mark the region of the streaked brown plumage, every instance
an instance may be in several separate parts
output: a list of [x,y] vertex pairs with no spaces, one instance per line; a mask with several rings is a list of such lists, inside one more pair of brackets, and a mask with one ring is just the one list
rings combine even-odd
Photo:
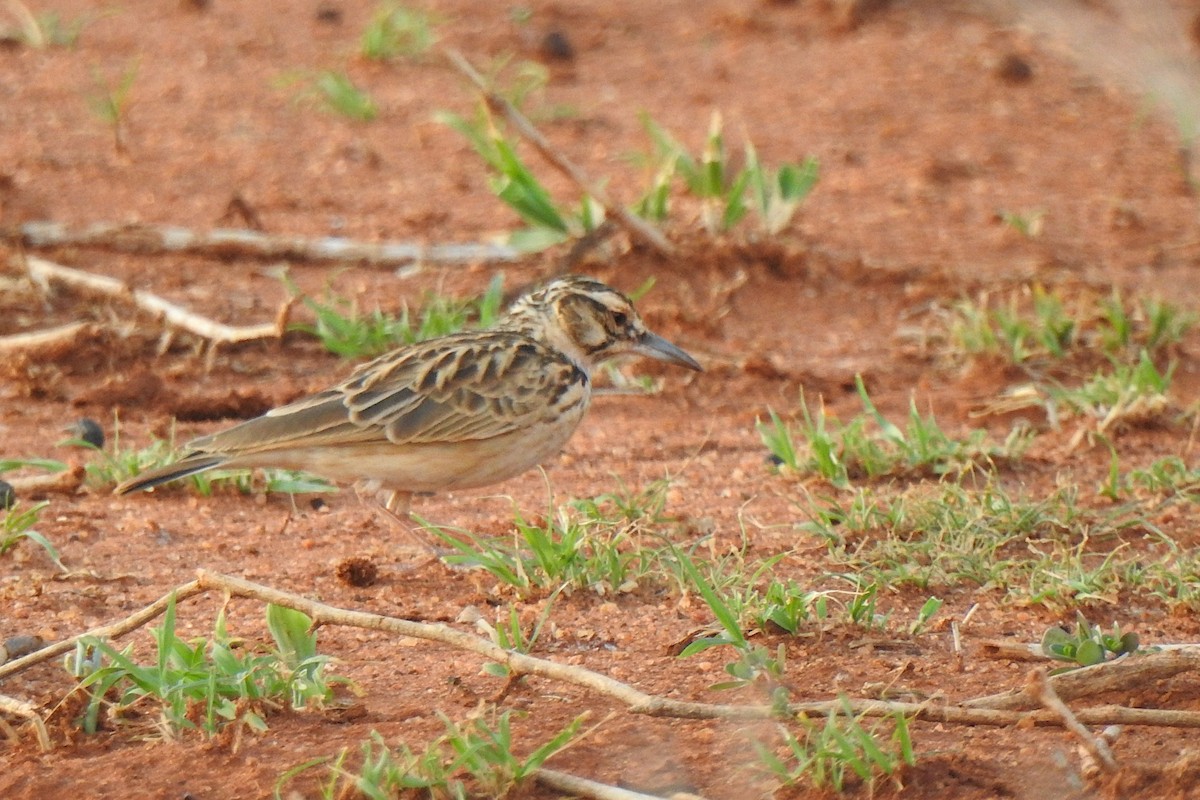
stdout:
[[336,481],[365,483],[369,489],[390,491],[387,509],[404,514],[411,494],[486,486],[519,474],[558,452],[582,420],[591,399],[591,372],[600,362],[619,355],[640,354],[700,371],[701,366],[684,351],[647,330],[628,298],[614,289],[586,277],[559,278],[518,299],[493,329],[453,334],[399,349],[360,367],[344,382],[223,431],[189,442],[190,453],[174,464],[145,472],[116,487],[118,495],[144,489],[212,468],[273,467],[308,471]]

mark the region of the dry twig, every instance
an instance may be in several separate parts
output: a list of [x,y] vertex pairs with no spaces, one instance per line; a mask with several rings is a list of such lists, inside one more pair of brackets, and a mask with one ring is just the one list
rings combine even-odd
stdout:
[[411,242],[361,242],[338,237],[308,238],[298,236],[274,235],[243,229],[216,229],[205,232],[175,226],[135,225],[100,223],[74,228],[57,222],[38,221],[21,224],[20,231],[21,243],[30,248],[70,245],[97,247],[123,252],[148,253],[166,253],[183,252],[219,258],[241,257],[358,263],[386,267],[404,266],[414,263],[463,264],[514,261],[520,256],[517,251],[505,245],[481,243],[459,243],[427,245]]
[[660,800],[659,797],[612,786],[543,767],[534,772],[536,779],[545,786],[578,797],[588,797],[597,800]]
[[1045,668],[1031,670],[1027,682],[1026,691],[1042,705],[1061,719],[1064,726],[1076,737],[1093,760],[1109,771],[1116,769],[1116,763],[1106,740],[1095,736],[1079,721],[1071,710],[1056,693],[1049,680]]
[[39,745],[43,752],[48,752],[52,746],[48,732],[37,708],[32,704],[0,694],[0,712],[7,713],[28,720],[35,730]]
[[[128,300],[140,309],[151,314],[167,323],[207,340],[213,344],[234,343],[260,339],[281,337],[286,330],[288,315],[282,310],[272,322],[250,326],[232,326],[204,317],[145,290],[135,289],[118,279],[79,270],[36,257],[26,257],[25,262],[31,279],[43,287],[55,281],[108,297]],[[290,308],[291,300],[283,308]]]
[[535,147],[545,160],[565,175],[583,191],[602,205],[610,216],[614,218],[635,237],[645,242],[662,254],[668,256],[674,254],[675,248],[660,231],[630,212],[621,204],[614,201],[600,185],[592,181],[572,162],[552,147],[549,142],[515,106],[496,92],[461,53],[453,49],[447,49],[446,54],[452,65],[465,75],[480,91],[489,107],[501,115],[528,141]]
[[75,343],[96,333],[97,326],[89,322],[75,322],[51,328],[0,337],[0,354],[37,353],[54,350],[65,350],[71,348]]
[[[727,705],[679,701],[650,694],[591,670],[506,650],[487,640],[442,624],[418,622],[366,612],[342,609],[235,577],[199,570],[197,580],[186,583],[125,619],[81,634],[0,666],[0,680],[73,649],[78,641],[86,637],[114,638],[134,630],[163,613],[170,602],[213,591],[291,608],[309,615],[315,626],[338,625],[385,631],[400,635],[449,645],[506,665],[514,674],[539,676],[589,689],[624,703],[630,712],[649,716],[697,719],[776,719],[780,712],[771,705]],[[791,704],[786,714],[828,715],[842,712],[848,706],[852,713],[873,716],[903,715],[924,720],[961,724],[1007,726],[1022,724],[1061,726],[1069,724],[1058,709],[1023,711],[959,705],[853,699]],[[1090,725],[1134,725],[1200,728],[1200,712],[1104,706],[1077,710],[1072,716],[1076,723]],[[1174,655],[1190,659],[1196,653],[1178,650]]]
[[[1055,675],[1048,679],[1057,695],[1064,700],[1072,700],[1132,686],[1144,685],[1185,672],[1200,670],[1200,648],[1190,646],[1182,649],[1167,649],[1160,652],[1123,658],[1073,670]],[[968,707],[1004,710],[1018,710],[1032,708],[1037,704],[1023,689],[968,700],[961,705]]]
[[75,464],[62,471],[54,473],[14,477],[6,480],[19,495],[38,494],[76,494],[86,479],[86,471],[83,466]]

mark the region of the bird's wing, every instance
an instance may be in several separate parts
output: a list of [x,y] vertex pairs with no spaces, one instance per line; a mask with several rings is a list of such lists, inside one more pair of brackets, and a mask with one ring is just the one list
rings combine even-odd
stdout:
[[345,445],[386,439],[397,444],[487,439],[555,418],[588,401],[588,375],[568,359],[517,333],[495,331],[452,335],[401,349],[360,367],[342,384],[273,410],[264,415],[190,444],[202,452],[247,454],[297,446]]

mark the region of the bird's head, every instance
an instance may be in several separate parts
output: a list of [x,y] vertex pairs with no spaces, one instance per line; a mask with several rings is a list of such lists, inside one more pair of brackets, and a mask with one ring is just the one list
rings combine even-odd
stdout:
[[522,332],[565,354],[589,372],[601,362],[622,355],[641,355],[696,370],[703,370],[698,362],[679,347],[648,330],[630,300],[620,292],[602,283],[586,277],[570,276],[556,279],[515,300],[502,325]]

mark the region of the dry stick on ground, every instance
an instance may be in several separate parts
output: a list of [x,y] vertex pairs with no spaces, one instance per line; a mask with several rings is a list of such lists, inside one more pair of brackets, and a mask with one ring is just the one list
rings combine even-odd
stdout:
[[1102,738],[1095,737],[1076,717],[1071,710],[1059,697],[1050,683],[1045,668],[1040,668],[1030,671],[1025,690],[1043,706],[1060,717],[1064,726],[1079,739],[1085,749],[1093,759],[1109,771],[1116,769],[1116,763],[1107,742]]
[[34,726],[39,745],[43,752],[48,752],[52,747],[48,732],[42,719],[38,708],[29,703],[0,694],[0,712],[6,713],[26,719]]
[[19,236],[26,247],[48,247],[68,245],[99,247],[123,252],[146,253],[184,252],[214,257],[251,257],[261,259],[349,262],[385,267],[396,267],[416,263],[467,264],[514,261],[521,255],[515,249],[501,244],[473,243],[427,245],[410,242],[362,242],[336,237],[312,238],[284,235],[273,235],[245,229],[216,229],[204,232],[177,226],[134,225],[99,223],[73,228],[57,222],[36,221],[21,224]]
[[30,278],[39,285],[46,286],[53,280],[109,297],[129,300],[140,309],[150,313],[171,325],[203,338],[214,344],[235,343],[258,339],[281,337],[286,329],[291,301],[285,303],[273,322],[250,326],[230,326],[199,315],[148,291],[133,288],[118,279],[79,270],[36,257],[26,257],[25,262]]
[[[312,618],[314,627],[324,624],[337,624],[391,631],[418,638],[441,642],[487,655],[499,661],[515,661],[505,656],[517,656],[484,640],[438,624],[419,623],[395,618],[340,609],[247,581],[199,570],[197,580],[182,585],[127,618],[44,648],[29,655],[0,666],[0,680],[35,664],[72,650],[80,639],[95,637],[114,638],[140,627],[164,612],[170,603],[213,590],[224,590],[228,595],[250,598],[303,611]],[[598,800],[649,800],[650,796],[631,792],[544,768],[534,772],[535,777],[548,785]],[[50,748],[49,738],[36,708],[29,704],[0,695],[0,709],[32,720],[45,750]],[[609,678],[592,673],[601,682],[624,686]],[[542,660],[524,656],[515,662]],[[541,662],[554,668],[560,666],[549,662]],[[572,681],[588,686],[590,682]],[[525,670],[531,674],[538,674],[533,670]]]
[[[648,694],[600,673],[507,650],[481,638],[441,624],[423,623],[365,612],[342,609],[238,578],[200,570],[197,580],[185,584],[129,617],[45,648],[0,667],[0,681],[21,670],[73,649],[80,639],[94,636],[115,637],[136,629],[163,612],[172,598],[182,599],[211,590],[291,608],[309,615],[315,625],[342,625],[380,631],[441,643],[472,652],[508,666],[514,673],[539,676],[587,688],[625,703],[631,712],[650,716],[698,719],[760,719],[779,718],[778,710],[771,705],[729,705],[679,701]],[[788,705],[787,714],[829,715],[842,712],[848,702],[851,712],[871,716],[887,716],[899,713],[926,720],[951,723],[1008,726],[1020,723],[1061,727],[1062,718],[1050,710],[1015,711],[945,705],[852,699]],[[1074,712],[1079,722],[1092,725],[1127,724],[1169,727],[1200,728],[1200,712],[1103,706]]]
[[[1134,686],[1142,686],[1185,672],[1200,670],[1200,648],[1191,645],[1185,649],[1168,649],[1135,657],[1126,657],[1062,673],[1049,678],[1055,692],[1061,699],[1070,700]],[[1020,710],[1036,707],[1036,701],[1023,689],[968,700],[961,705],[968,707],[1002,710]]]
[[611,786],[543,767],[534,772],[537,781],[548,787],[573,796],[596,798],[594,800],[662,800],[658,795],[651,795]]
[[9,335],[0,337],[0,355],[7,355],[19,353],[37,353],[54,350],[63,351],[70,349],[74,344],[95,334],[97,327],[93,322],[76,322],[42,330]]
[[501,115],[513,125],[517,132],[534,146],[547,162],[563,173],[584,192],[602,205],[610,216],[614,218],[635,237],[650,245],[662,255],[670,256],[675,253],[675,248],[660,231],[629,211],[621,204],[614,201],[601,186],[592,181],[573,163],[553,148],[549,142],[515,106],[496,92],[461,53],[448,47],[445,52],[452,65],[465,75],[479,90],[490,108]]
[[59,472],[48,474],[43,474],[8,478],[7,481],[20,496],[39,493],[66,494],[76,494],[86,479],[86,470],[82,465],[74,464]]

